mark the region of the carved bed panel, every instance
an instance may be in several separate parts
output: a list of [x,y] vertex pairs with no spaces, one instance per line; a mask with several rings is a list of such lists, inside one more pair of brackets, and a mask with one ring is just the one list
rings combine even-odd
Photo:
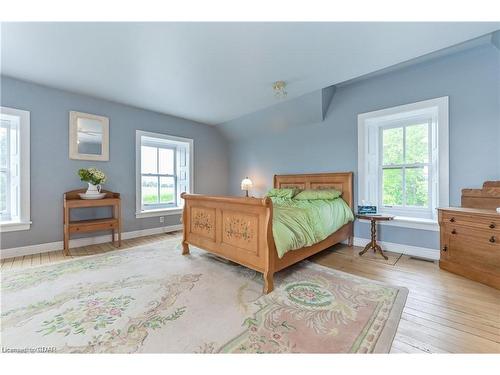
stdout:
[[252,253],[258,254],[258,243],[259,223],[259,219],[258,215],[248,215],[229,210],[222,210],[222,221],[223,225],[222,230],[222,243],[229,245],[234,246]]
[[279,186],[279,188],[294,188],[302,190],[305,190],[306,188],[306,184],[304,183],[281,183]]
[[204,237],[213,241],[217,240],[215,231],[216,227],[216,212],[215,208],[191,207],[191,233]]

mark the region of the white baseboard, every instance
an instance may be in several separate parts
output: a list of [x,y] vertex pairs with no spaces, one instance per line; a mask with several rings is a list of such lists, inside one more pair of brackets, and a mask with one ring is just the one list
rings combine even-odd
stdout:
[[[4,259],[9,258],[27,255],[62,250],[63,248],[63,240],[54,242],[4,249],[0,250],[0,259]],[[379,241],[384,250],[413,256],[427,259],[438,260],[440,255],[439,250],[389,242]],[[130,239],[149,235],[172,232],[183,229],[182,224],[127,232],[122,233],[122,239]],[[70,240],[69,246],[72,248],[108,242],[112,241],[112,234],[100,236],[81,238]],[[358,237],[354,237],[353,242],[355,246],[363,247],[371,240]]]
[[[397,253],[401,253],[407,255],[428,259],[434,260],[438,260],[440,256],[440,251],[437,249],[426,248],[402,244],[381,241],[377,241],[384,250]],[[363,247],[371,240],[363,238],[355,237],[353,239],[353,244],[356,246]]]
[[[3,259],[22,256],[53,251],[63,250],[63,240],[54,242],[32,245],[6,249],[2,249],[0,252],[0,259]],[[130,239],[149,235],[172,232],[183,229],[182,224],[160,227],[127,232],[122,233],[122,239]],[[72,248],[108,242],[112,241],[112,234],[74,239],[70,240],[69,247]]]

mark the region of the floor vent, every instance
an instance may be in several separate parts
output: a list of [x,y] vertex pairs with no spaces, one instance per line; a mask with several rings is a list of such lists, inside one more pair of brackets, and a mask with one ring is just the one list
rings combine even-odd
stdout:
[[411,256],[408,258],[420,261],[423,261],[431,263],[435,263],[435,260],[424,258],[419,257],[415,256]]

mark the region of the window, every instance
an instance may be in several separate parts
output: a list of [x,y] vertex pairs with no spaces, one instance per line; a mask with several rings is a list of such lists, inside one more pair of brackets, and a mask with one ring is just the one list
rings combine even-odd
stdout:
[[[402,226],[422,227],[420,229],[437,229],[435,223],[437,216],[436,207],[448,205],[448,97],[439,98],[358,115],[358,146],[359,190],[358,203],[377,205],[379,212],[396,215],[396,221],[409,223]],[[425,225],[432,223],[432,228]]]
[[30,159],[29,155],[30,147],[30,112],[6,107],[0,107],[0,230],[3,232],[19,230],[26,230],[30,228]]
[[192,166],[193,140],[161,134],[140,131],[136,131],[136,167],[137,171],[136,216],[140,217],[159,216],[171,213],[179,213],[184,203],[179,195],[183,192],[191,192],[192,180]]

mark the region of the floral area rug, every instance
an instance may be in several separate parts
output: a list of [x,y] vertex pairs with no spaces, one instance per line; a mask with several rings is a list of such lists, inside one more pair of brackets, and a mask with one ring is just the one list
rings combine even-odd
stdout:
[[1,344],[4,352],[22,349],[51,348],[56,352],[97,353],[132,353],[136,352],[159,353],[187,352],[212,353],[312,353],[389,352],[406,298],[407,290],[347,274],[305,261],[275,275],[276,291],[262,296],[262,275],[194,248],[188,256],[181,256],[178,239],[169,239],[155,244],[93,256],[69,260],[61,263],[12,272],[2,272],[1,299]]

